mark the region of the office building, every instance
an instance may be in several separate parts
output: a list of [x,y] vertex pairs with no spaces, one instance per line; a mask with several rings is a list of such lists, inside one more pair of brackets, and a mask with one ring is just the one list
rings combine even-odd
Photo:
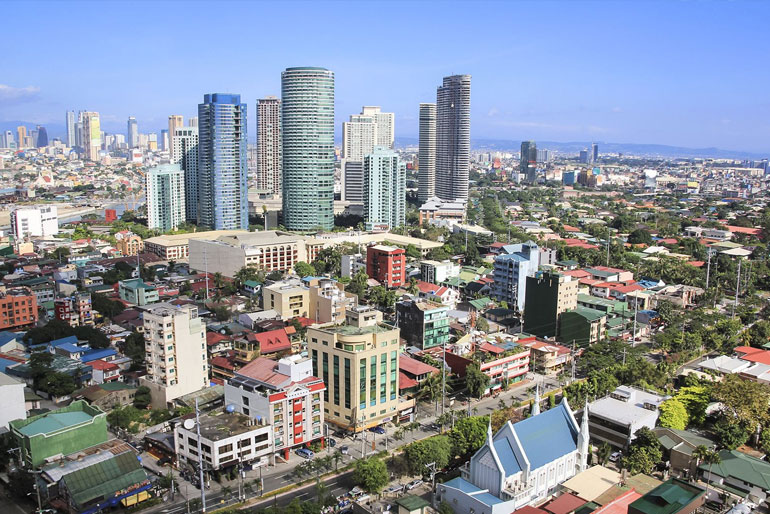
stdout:
[[13,132],[9,130],[7,130],[2,134],[2,138],[0,138],[0,146],[3,148],[16,148],[14,139]]
[[185,194],[184,173],[179,164],[157,165],[147,171],[145,178],[145,188],[147,204],[147,221],[149,229],[159,229],[163,231],[174,230],[185,221]]
[[183,115],[170,115],[168,118],[168,125],[167,136],[170,140],[168,141],[169,145],[164,144],[163,149],[165,150],[170,148],[170,154],[169,156],[172,163],[178,162],[179,158],[176,154],[175,149],[173,142],[173,138],[176,133],[176,129],[184,127]]
[[185,219],[189,222],[193,223],[197,222],[198,214],[199,194],[198,179],[199,141],[198,128],[190,127],[178,127],[172,140],[173,144],[173,152],[175,157],[172,163],[180,166],[183,171],[184,176],[185,206]]
[[436,145],[436,104],[432,103],[421,103],[419,109],[419,139],[418,162],[418,199],[424,203],[435,196]]
[[129,116],[127,123],[127,128],[126,141],[129,149],[135,148],[139,146],[139,139],[138,124],[135,117]]
[[346,430],[358,432],[396,418],[398,414],[399,392],[399,329],[380,323],[381,317],[357,318],[357,325],[316,325],[309,327],[307,332],[308,348],[313,364],[313,375],[322,378],[326,388],[324,392],[324,413],[328,421]]
[[27,135],[27,130],[26,126],[17,126],[17,142],[18,140],[17,148],[21,149],[26,147]]
[[600,444],[605,442],[614,448],[626,448],[631,442],[635,436],[636,431],[644,427],[651,429],[655,428],[660,413],[659,406],[670,397],[623,385],[618,387],[608,395],[593,402],[588,405],[588,420],[590,428],[591,439]]
[[277,195],[282,193],[282,144],[281,121],[281,100],[274,96],[270,96],[258,100],[257,105],[257,168],[256,179],[257,189]]
[[374,230],[387,231],[393,228],[403,226],[405,222],[406,200],[406,165],[401,161],[396,152],[382,147],[376,147],[371,153],[364,156],[364,211],[367,230]]
[[47,147],[49,142],[46,127],[38,125],[36,131],[37,129],[37,136],[35,144],[36,148],[43,148]]
[[67,111],[65,117],[66,142],[67,146],[71,148],[76,146],[76,138],[75,134],[76,128],[76,119],[74,111]]
[[85,152],[85,159],[93,161],[98,161],[100,157],[101,145],[101,138],[100,117],[98,112],[90,112],[86,111],[81,113],[82,131],[82,141]]
[[390,288],[394,288],[403,286],[405,282],[406,262],[405,249],[397,247],[382,245],[375,245],[367,248],[367,265],[366,272],[369,277],[379,282],[386,287]]
[[198,105],[199,123],[198,167],[199,175],[198,186],[199,190],[198,225],[216,230],[229,229],[248,229],[247,172],[247,107],[245,103],[241,103],[240,94],[205,94],[203,103]]
[[363,160],[359,161],[351,160],[342,160],[342,169],[344,186],[343,191],[344,195],[342,199],[353,204],[363,205],[364,201],[364,165]]
[[527,277],[534,275],[538,269],[540,253],[537,245],[530,241],[525,243],[507,245],[502,249],[502,253],[496,256],[494,261],[493,284],[493,295],[499,301],[505,301],[511,309],[523,311],[525,307]]
[[396,304],[398,325],[408,345],[424,349],[441,346],[449,342],[450,336],[449,319],[448,315],[449,307],[432,301],[422,300],[404,300]]
[[47,237],[57,235],[59,230],[58,223],[57,205],[42,205],[35,207],[20,207],[11,211],[10,220],[12,232],[16,241],[21,241],[29,237]]
[[276,361],[262,357],[256,358],[240,369],[236,371],[233,378],[225,382],[225,404],[234,406],[236,412],[241,413],[254,419],[261,420],[272,429],[273,452],[281,454],[284,459],[289,459],[291,448],[303,447],[315,441],[323,441],[324,413],[324,403],[323,394],[326,388],[322,380],[313,374],[313,368],[311,359],[297,355],[292,355]]
[[289,68],[282,73],[283,195],[283,225],[290,230],[330,230],[334,227],[333,210],[334,186],[334,73],[323,68],[307,67]]
[[54,299],[54,309],[56,319],[64,322],[73,327],[82,326],[94,326],[92,302],[91,293],[77,293],[69,297]]
[[193,305],[184,305],[178,306],[168,303],[160,303],[153,306],[143,314],[146,349],[147,375],[141,379],[141,384],[150,387],[153,407],[165,408],[176,398],[199,390],[208,386],[208,371],[205,330],[205,325],[199,316],[197,307]]
[[455,75],[444,78],[442,86],[437,89],[436,119],[436,144],[435,195],[444,200],[468,199],[470,160],[470,109],[471,75]]
[[524,141],[521,143],[519,171],[524,177],[524,179],[527,184],[535,184],[537,181],[537,149],[535,141]]
[[594,163],[598,162],[599,157],[598,144],[592,142],[590,151],[591,155],[591,163]]
[[590,163],[589,150],[587,149],[581,149],[579,153],[579,162],[582,163],[586,164]]
[[535,275],[526,277],[525,304],[524,312],[523,329],[527,333],[542,337],[552,337],[557,336],[558,323],[559,317],[563,312],[577,308],[577,304],[579,281],[570,276],[557,273],[543,272]]

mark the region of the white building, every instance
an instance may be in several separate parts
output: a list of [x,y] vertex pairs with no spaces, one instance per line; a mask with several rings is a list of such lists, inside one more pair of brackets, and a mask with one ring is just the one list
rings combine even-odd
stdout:
[[281,122],[281,100],[273,95],[257,100],[257,172],[256,176],[257,188],[275,194],[282,194],[282,145]]
[[29,237],[46,237],[58,234],[58,221],[57,206],[45,205],[43,206],[18,208],[12,211],[10,221],[15,240],[19,241]]
[[178,306],[168,303],[160,303],[154,305],[143,314],[146,351],[147,375],[141,379],[142,384],[150,388],[153,406],[157,408],[165,408],[176,398],[199,390],[208,386],[208,369],[205,330],[205,324],[198,316],[198,308],[189,304]]
[[185,176],[184,172],[179,164],[155,166],[148,171],[145,178],[145,187],[147,203],[148,228],[167,231],[175,229],[185,221]]
[[447,260],[442,262],[431,260],[425,260],[420,262],[420,268],[421,276],[423,281],[435,284],[440,284],[446,280],[453,277],[459,276],[460,272],[460,266]]
[[341,260],[341,276],[351,278],[360,270],[366,270],[366,260],[363,254],[357,253],[359,254],[347,255],[342,255]]
[[0,433],[7,431],[9,422],[18,419],[26,419],[27,415],[25,405],[25,401],[24,390],[25,384],[3,373],[0,373]]
[[193,222],[197,221],[198,190],[198,151],[199,139],[197,127],[179,127],[175,131],[172,141],[172,145],[174,156],[172,164],[179,164],[184,173],[185,199],[185,214],[187,221]]
[[383,147],[376,147],[372,152],[364,156],[364,211],[367,230],[376,230],[387,231],[405,224],[406,165],[399,158],[397,153]]
[[636,431],[643,427],[654,428],[659,416],[659,405],[669,397],[648,392],[628,386],[621,386],[607,396],[595,401],[588,406],[591,437],[600,444],[606,442],[616,448],[626,448],[632,440]]

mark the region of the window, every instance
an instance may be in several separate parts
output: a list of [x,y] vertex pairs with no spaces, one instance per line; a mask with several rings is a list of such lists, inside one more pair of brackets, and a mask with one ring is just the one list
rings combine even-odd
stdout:
[[220,455],[226,453],[232,452],[233,448],[233,446],[232,444],[228,444],[223,446],[218,449],[218,452]]
[[333,357],[333,370],[334,390],[334,394],[333,399],[335,406],[340,404],[339,390],[340,392],[340,377],[339,360],[339,356],[335,355]]
[[344,402],[346,410],[347,409],[351,408],[351,384],[352,380],[351,373],[351,362],[349,358],[344,358],[344,378],[345,400]]
[[245,396],[242,396],[242,401],[243,405],[248,406],[249,406],[249,398]]

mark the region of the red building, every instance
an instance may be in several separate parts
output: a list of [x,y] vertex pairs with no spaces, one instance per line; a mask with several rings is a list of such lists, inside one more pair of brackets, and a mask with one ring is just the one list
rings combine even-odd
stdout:
[[104,218],[105,218],[105,222],[109,223],[117,220],[117,216],[116,211],[115,209],[105,209]]
[[28,288],[13,288],[0,293],[0,330],[33,325],[38,321],[38,313],[36,296]]
[[389,288],[402,287],[405,283],[406,258],[404,249],[396,247],[382,245],[368,246],[367,253],[367,275]]

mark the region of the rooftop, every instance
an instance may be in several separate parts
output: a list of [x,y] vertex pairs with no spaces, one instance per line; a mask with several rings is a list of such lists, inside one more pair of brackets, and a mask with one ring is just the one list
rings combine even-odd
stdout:
[[200,416],[200,427],[201,437],[213,441],[217,441],[249,432],[254,430],[258,427],[250,423],[255,422],[250,417],[236,412],[228,413],[220,410],[219,412],[213,412]]
[[312,328],[325,332],[338,334],[345,336],[352,336],[390,332],[399,330],[387,324],[378,324],[369,326],[359,327],[351,325],[324,325]]
[[685,481],[674,478],[667,481],[640,498],[630,504],[629,509],[646,514],[673,514],[682,510],[696,500],[705,495],[705,490],[691,484]]
[[[615,422],[627,425],[635,424],[642,420],[652,418],[653,425],[658,416],[657,407],[668,397],[659,395],[627,386],[621,386],[608,395],[590,404],[589,409],[590,414],[611,420]],[[654,407],[652,409],[646,408],[645,405]]]

